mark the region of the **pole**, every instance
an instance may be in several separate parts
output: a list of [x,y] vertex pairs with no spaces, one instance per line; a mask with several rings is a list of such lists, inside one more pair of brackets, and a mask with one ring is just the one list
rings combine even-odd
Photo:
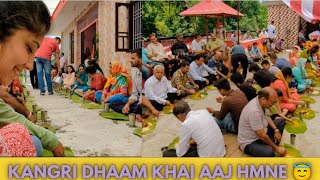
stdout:
[[239,24],[240,18],[239,14],[240,8],[240,1],[237,1],[237,12],[238,10],[237,15],[238,13],[237,25],[238,39],[237,40],[239,45],[240,43],[240,38],[239,40],[240,36],[240,31]]
[[205,17],[205,26],[206,32],[207,42],[208,44],[208,20],[206,16]]

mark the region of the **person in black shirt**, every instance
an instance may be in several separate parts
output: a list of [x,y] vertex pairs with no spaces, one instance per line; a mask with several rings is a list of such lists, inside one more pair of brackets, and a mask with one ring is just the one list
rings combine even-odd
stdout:
[[260,86],[262,88],[269,86],[275,80],[275,76],[269,72],[260,68],[257,64],[252,64],[250,68],[249,67],[249,72],[252,72],[253,74],[253,78]]
[[187,46],[183,41],[183,35],[181,34],[177,34],[176,36],[177,42],[171,47],[171,51],[173,55],[174,55],[178,58],[180,59],[184,59],[188,61],[190,64],[193,60],[193,59],[189,57],[189,51]]
[[238,73],[232,74],[230,78],[233,83],[245,94],[248,100],[249,101],[250,101],[257,96],[258,89],[254,87],[255,82],[256,83],[253,79],[248,79],[245,83],[243,77],[240,73],[236,72]]

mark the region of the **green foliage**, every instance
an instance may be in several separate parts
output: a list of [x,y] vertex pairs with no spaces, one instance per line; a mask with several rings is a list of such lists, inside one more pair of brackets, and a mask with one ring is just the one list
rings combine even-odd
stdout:
[[[146,38],[150,33],[155,33],[159,36],[169,37],[170,36],[174,36],[178,33],[181,33],[185,35],[192,35],[197,33],[204,34],[205,32],[205,19],[202,17],[189,17],[179,16],[180,13],[188,8],[202,1],[192,1],[188,0],[180,1],[153,1],[143,1],[143,34]],[[241,30],[254,30],[258,28],[260,29],[267,26],[267,20],[268,16],[267,12],[267,8],[263,6],[257,1],[240,1],[240,12],[246,15],[241,18],[239,25]],[[237,30],[237,18],[225,18],[219,20],[224,23],[224,25],[227,30]],[[216,25],[216,18],[208,18],[208,29],[210,33],[215,27]],[[223,1],[228,5],[237,10],[237,4],[238,4],[236,0],[232,0],[230,1]]]

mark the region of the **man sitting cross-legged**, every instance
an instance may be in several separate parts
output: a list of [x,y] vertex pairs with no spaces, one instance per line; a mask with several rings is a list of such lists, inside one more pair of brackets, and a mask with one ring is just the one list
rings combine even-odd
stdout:
[[[195,61],[193,61],[190,65],[190,74],[195,83],[199,85],[200,89],[202,89],[206,86],[213,83],[213,81],[214,81],[219,77],[216,72],[205,64],[204,63],[204,56],[200,54],[195,56]],[[203,72],[204,70],[208,72],[210,74],[207,76],[203,77]]]
[[194,94],[197,92],[194,90],[199,89],[199,86],[196,84],[188,73],[189,71],[189,62],[185,61],[184,60],[181,64],[180,62],[180,69],[175,72],[172,78],[172,86],[177,89],[181,90],[180,96],[185,96],[190,94]]
[[225,146],[223,137],[220,130],[218,126],[211,115],[205,110],[192,111],[187,103],[183,101],[178,101],[174,106],[173,113],[178,120],[182,122],[181,127],[179,131],[179,144],[176,150],[166,150],[163,155],[165,157],[214,157],[223,157],[225,154]]
[[281,135],[283,131],[285,123],[282,118],[278,118],[273,121],[271,119],[267,114],[266,108],[268,109],[278,100],[278,96],[275,90],[271,87],[267,87],[262,89],[259,93],[257,97],[250,101],[244,108],[241,114],[239,122],[239,126],[238,141],[240,149],[246,153],[256,157],[274,157],[276,152],[283,156],[285,153],[285,148],[278,146],[281,140]]
[[218,91],[221,95],[226,97],[217,97],[216,99],[218,103],[222,103],[220,111],[217,111],[212,108],[208,107],[207,110],[211,113],[213,114],[214,118],[221,129],[224,129],[230,132],[234,133],[238,133],[238,127],[240,115],[242,111],[242,109],[247,105],[248,101],[244,93],[240,90],[235,90],[231,89],[230,85],[227,79],[223,78],[221,78],[215,82],[215,86],[217,87]]
[[[119,111],[120,111],[124,114],[132,113],[136,113],[136,117],[137,121],[143,120],[142,119],[142,109],[141,104],[147,108],[151,110],[152,115],[156,117],[157,119],[159,116],[159,111],[156,110],[152,105],[148,99],[143,96],[142,95],[142,73],[139,69],[143,68],[142,67],[142,58],[141,53],[142,55],[142,49],[140,48],[141,49],[136,49],[132,51],[131,56],[131,67],[132,65],[131,72],[131,76],[133,83],[133,89],[128,101]],[[110,107],[112,107],[112,103],[111,102]]]
[[154,71],[153,76],[148,79],[145,83],[145,95],[147,99],[149,99],[154,108],[158,110],[158,111],[162,111],[164,105],[172,105],[173,101],[178,97],[176,96],[180,94],[180,90],[173,88],[168,80],[164,75],[164,67],[160,65],[158,65],[154,67]]

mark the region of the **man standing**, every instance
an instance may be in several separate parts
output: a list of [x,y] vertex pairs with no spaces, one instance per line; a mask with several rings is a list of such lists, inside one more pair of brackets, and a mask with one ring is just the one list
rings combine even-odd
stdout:
[[188,73],[189,71],[189,62],[185,61],[184,60],[181,64],[180,62],[180,69],[175,72],[174,74],[171,82],[173,87],[177,89],[181,90],[180,96],[185,96],[190,94],[194,94],[197,92],[194,90],[199,89],[199,86],[196,84]]
[[35,55],[36,59],[37,73],[40,91],[40,95],[44,95],[45,93],[45,86],[43,78],[43,71],[45,72],[45,76],[48,90],[48,94],[51,95],[53,94],[51,78],[51,57],[52,53],[55,53],[55,56],[58,67],[60,67],[59,54],[59,45],[61,41],[59,37],[54,38],[56,39],[50,38],[44,38],[44,39],[40,47]]
[[58,68],[63,69],[64,73],[66,70],[66,61],[63,51],[60,55],[60,67]]
[[237,71],[240,64],[243,70],[242,74],[244,79],[246,79],[248,68],[248,64],[249,64],[245,50],[243,46],[241,45],[234,45],[230,51],[231,57],[231,63],[233,68],[232,73],[238,72]]
[[30,79],[33,89],[38,89],[38,81],[37,72],[36,63],[36,59],[34,59],[33,68],[30,72]]
[[[213,83],[218,77],[217,73],[212,69],[208,67],[208,66],[204,64],[204,56],[200,54],[199,54],[195,56],[195,61],[193,61],[190,65],[190,74],[192,78],[197,85],[199,85],[199,88],[202,89],[206,86]],[[203,72],[204,70],[208,72],[210,74],[207,76],[203,77]]]
[[276,29],[274,25],[274,21],[273,20],[269,26],[268,24],[267,30],[266,30],[268,34],[268,39],[269,37],[272,41],[275,37],[275,33]]
[[212,116],[205,110],[192,111],[187,103],[183,101],[178,101],[174,106],[173,113],[178,120],[182,122],[181,127],[179,133],[179,144],[177,150],[168,150],[164,152],[163,156],[166,157],[223,157],[225,154],[225,146],[223,137],[221,132],[217,124],[214,120]]
[[220,111],[216,111],[212,108],[208,107],[207,108],[208,111],[213,114],[214,118],[221,129],[225,129],[229,132],[237,134],[238,132],[239,119],[243,108],[247,105],[248,101],[244,93],[240,90],[235,90],[231,89],[230,85],[227,79],[223,78],[221,78],[215,82],[215,86],[217,87],[218,91],[223,97],[217,97],[216,100],[218,103],[222,103]]
[[281,135],[283,131],[285,123],[280,117],[273,121],[267,114],[266,110],[270,108],[277,100],[278,96],[275,90],[270,87],[266,87],[260,91],[258,96],[249,102],[244,108],[241,114],[239,122],[239,127],[238,142],[241,150],[250,155],[257,157],[274,157],[276,152],[283,156],[285,155],[285,148],[278,146],[281,140]]

